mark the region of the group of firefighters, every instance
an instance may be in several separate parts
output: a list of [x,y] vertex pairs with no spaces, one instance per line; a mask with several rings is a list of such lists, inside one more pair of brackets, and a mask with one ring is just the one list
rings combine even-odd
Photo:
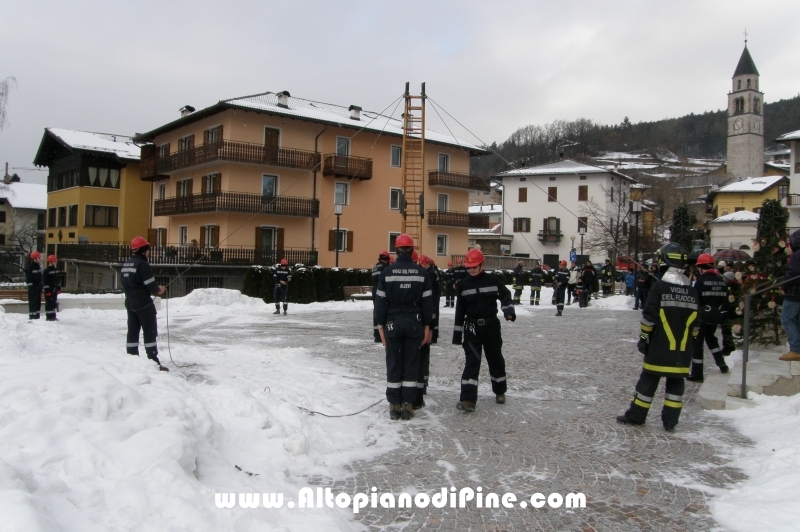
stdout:
[[57,268],[58,258],[51,253],[47,258],[47,266],[43,271],[40,263],[41,255],[38,251],[34,251],[30,253],[29,263],[25,270],[25,282],[28,293],[29,320],[40,319],[41,303],[41,297],[43,292],[45,297],[45,315],[47,321],[57,321],[58,296],[61,292],[60,281],[60,273]]

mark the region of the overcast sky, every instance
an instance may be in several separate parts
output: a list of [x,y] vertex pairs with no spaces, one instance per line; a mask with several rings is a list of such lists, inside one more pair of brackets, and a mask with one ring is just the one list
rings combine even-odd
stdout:
[[[18,81],[8,100],[8,123],[0,135],[0,163],[8,162],[26,182],[44,182],[46,171],[30,171],[45,126],[130,135],[152,129],[179,117],[178,109],[187,103],[201,109],[222,99],[262,92],[288,90],[293,96],[380,112],[402,94],[406,80],[416,92],[424,80],[428,95],[485,142],[501,142],[521,126],[582,117],[604,124],[620,123],[626,115],[635,123],[725,108],[732,75],[742,51],[745,27],[767,103],[800,94],[800,1],[792,0],[552,1],[391,1],[387,0],[249,1],[26,1],[4,0],[0,3],[0,79],[13,75]],[[454,133],[465,141],[479,141],[446,117]],[[447,132],[430,111],[428,127]]]

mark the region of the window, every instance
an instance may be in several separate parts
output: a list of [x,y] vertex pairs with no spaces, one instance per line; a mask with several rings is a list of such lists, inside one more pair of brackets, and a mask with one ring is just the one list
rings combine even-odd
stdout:
[[401,167],[401,160],[402,150],[401,146],[391,145],[390,162],[391,167]]
[[735,207],[734,212],[738,212],[746,210],[743,208],[745,207]]
[[80,172],[77,168],[59,173],[55,175],[48,176],[48,192],[80,186]]
[[518,202],[522,203],[523,202],[527,202],[527,187],[522,187],[518,189]]
[[157,247],[162,247],[167,245],[166,236],[167,236],[166,229],[162,227],[156,229],[156,236],[154,244]]
[[588,201],[588,185],[579,185],[578,190],[578,201]]
[[91,227],[118,227],[118,207],[89,205],[86,205],[84,226]]
[[548,202],[557,202],[557,187],[548,187]]
[[545,231],[551,234],[558,234],[560,231],[560,218],[550,217],[545,219],[544,220],[544,227]]
[[751,79],[747,79],[747,88],[750,89],[751,87]]
[[56,219],[56,208],[51,208],[49,209],[48,210],[48,227],[55,227],[57,226]]
[[447,255],[448,245],[448,235],[444,234],[438,234],[436,241],[436,254],[439,256]]
[[191,178],[186,180],[182,180],[177,182],[177,197],[185,197],[191,195],[192,191],[192,182]]
[[274,175],[262,175],[262,196],[277,196],[278,188],[278,176]]
[[349,184],[342,182],[335,182],[334,199],[334,205],[349,205]]
[[624,237],[628,236],[628,223],[625,221],[623,221],[622,226],[622,236]]
[[582,231],[586,232],[588,225],[588,217],[578,217],[578,232]]
[[78,226],[78,205],[70,205],[69,208],[68,218],[69,216],[68,225],[71,226]]
[[158,147],[158,152],[157,157],[162,158],[169,156],[170,143],[166,143],[159,146]]
[[737,90],[741,90],[741,80],[742,79],[738,80],[737,89]]
[[437,210],[440,212],[447,212],[449,204],[449,196],[446,194],[437,194]]
[[789,185],[779,185],[778,188],[778,201],[782,200],[788,196],[789,189]]
[[159,184],[158,189],[157,195],[157,199],[162,200],[166,199],[166,184]]
[[530,232],[530,218],[513,218],[513,232]]
[[549,179],[549,181],[556,181],[556,176],[550,176]]
[[37,230],[44,230],[46,226],[46,215],[43,213],[38,213],[37,216]]
[[353,231],[349,231],[346,229],[341,229],[338,231],[334,230],[330,230],[329,235],[329,251],[349,252],[353,252]]
[[63,206],[65,207],[58,207],[58,225],[59,227],[63,227],[67,225],[67,207]]
[[579,180],[585,181],[586,180],[586,176],[584,174],[583,176],[579,176]]
[[179,244],[182,245],[187,245],[188,243],[188,226],[180,226],[178,230],[179,232]]
[[0,223],[5,223],[6,221],[6,211],[0,211]]
[[346,156],[350,156],[350,139],[346,137],[336,137],[336,155]]
[[263,250],[270,251],[275,250],[277,241],[276,234],[276,227],[261,227],[261,247]]
[[438,172],[449,172],[449,155],[440,153],[438,156]]
[[201,228],[201,238],[200,247],[217,247],[219,243],[219,228],[214,225],[207,225]]
[[520,180],[520,182],[526,182],[527,178],[525,177],[521,177]]
[[213,143],[217,142],[221,140],[221,136],[222,130],[221,126],[217,126],[209,129],[206,134],[207,138],[205,140],[209,143]]
[[391,254],[396,252],[396,245],[395,245],[397,237],[401,234],[399,233],[389,233],[389,245],[388,250]]
[[390,188],[390,209],[395,210],[400,210],[401,206],[402,190],[395,188]]
[[178,151],[186,151],[192,149],[194,146],[194,135],[190,135],[179,139],[178,144]]
[[609,200],[612,202],[616,201],[615,200],[614,191],[614,187],[610,187],[609,196]]
[[212,194],[219,191],[220,185],[220,174],[210,174],[203,177],[203,181],[202,192],[205,194]]

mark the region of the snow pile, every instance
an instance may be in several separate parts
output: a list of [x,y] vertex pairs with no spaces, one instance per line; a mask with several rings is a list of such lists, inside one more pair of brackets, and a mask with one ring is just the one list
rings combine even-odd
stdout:
[[750,393],[749,398],[758,404],[757,408],[714,412],[718,415],[732,420],[740,432],[755,441],[755,448],[742,451],[732,465],[740,468],[748,474],[749,479],[737,485],[711,502],[712,514],[717,521],[730,530],[742,531],[763,530],[797,530],[800,526],[800,505],[796,502],[800,488],[800,394],[789,397],[766,396]]
[[234,305],[256,306],[263,307],[263,302],[261,299],[248,297],[235,290],[217,289],[212,288],[210,289],[195,289],[188,295],[184,297],[175,299],[175,306],[180,307],[196,307],[210,305],[228,307]]
[[634,298],[630,296],[620,295],[615,295],[604,298],[594,299],[589,303],[589,308],[593,308],[609,310],[632,310],[634,305]]

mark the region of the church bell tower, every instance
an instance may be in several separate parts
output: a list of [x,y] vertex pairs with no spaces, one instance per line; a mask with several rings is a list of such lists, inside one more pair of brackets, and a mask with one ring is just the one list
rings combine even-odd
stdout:
[[728,96],[727,172],[737,177],[760,177],[764,175],[763,94],[759,89],[759,74],[745,42],[745,46],[732,79],[732,89]]

